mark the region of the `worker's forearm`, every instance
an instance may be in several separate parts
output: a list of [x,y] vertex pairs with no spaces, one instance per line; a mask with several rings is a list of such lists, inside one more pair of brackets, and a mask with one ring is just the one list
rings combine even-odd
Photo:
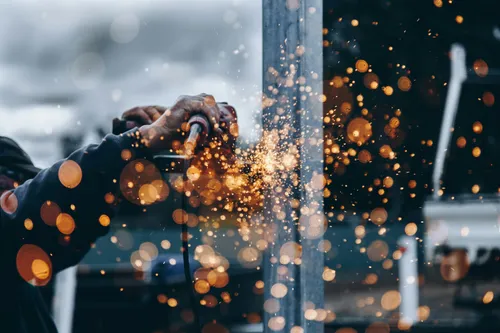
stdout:
[[75,264],[86,254],[92,242],[107,232],[110,219],[113,217],[119,192],[120,176],[123,169],[131,160],[147,157],[148,151],[142,146],[139,131],[135,129],[119,136],[109,135],[98,145],[91,145],[76,151],[67,158],[42,171],[33,179],[20,186],[12,192],[3,197],[1,215],[1,226],[0,231],[3,244],[14,257],[23,245],[30,244],[38,246],[50,256],[53,271],[55,272]]

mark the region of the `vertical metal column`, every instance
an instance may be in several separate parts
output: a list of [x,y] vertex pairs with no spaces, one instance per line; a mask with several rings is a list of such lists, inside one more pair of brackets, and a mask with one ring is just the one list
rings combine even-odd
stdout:
[[399,289],[401,298],[400,315],[400,321],[405,327],[409,327],[417,323],[418,319],[419,293],[418,268],[418,247],[416,237],[405,236],[401,236],[398,243],[403,253],[402,257],[399,262]]
[[55,323],[59,333],[71,333],[72,331],[77,283],[77,264],[62,271],[57,274],[54,287],[53,308],[53,315]]
[[[263,63],[264,67],[263,98],[263,123],[264,135],[273,137],[276,144],[267,146],[271,155],[278,158],[278,163],[273,172],[273,178],[280,180],[277,185],[270,184],[264,199],[265,220],[273,231],[274,238],[265,257],[264,267],[265,289],[265,298],[279,304],[279,311],[265,314],[264,325],[265,332],[323,332],[322,311],[324,303],[324,286],[322,276],[324,265],[323,253],[318,246],[322,240],[326,221],[323,212],[323,109],[322,105],[323,69],[322,43],[323,15],[322,0],[263,0]],[[290,254],[290,247],[295,252]]]

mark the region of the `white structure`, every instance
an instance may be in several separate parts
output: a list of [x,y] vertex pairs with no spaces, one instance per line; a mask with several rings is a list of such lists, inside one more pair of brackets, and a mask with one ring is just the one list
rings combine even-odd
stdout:
[[[425,261],[436,263],[435,250],[436,246],[445,244],[453,248],[463,248],[468,249],[469,259],[474,261],[478,246],[493,245],[497,240],[499,230],[498,225],[500,205],[500,201],[495,201],[488,203],[464,201],[446,201],[440,200],[441,193],[441,181],[447,152],[452,135],[463,83],[467,80],[465,48],[458,44],[453,44],[451,48],[451,74],[448,91],[432,177],[433,187],[433,194],[432,199],[424,204],[423,213],[425,217],[427,229],[425,237]],[[400,317],[404,325],[411,325],[417,321],[418,299],[418,268],[417,241],[411,237],[404,236],[398,241],[403,253],[399,267],[399,285],[401,297]]]
[[72,333],[74,308],[77,282],[77,266],[73,266],[57,274],[55,282],[53,302],[53,310],[54,320],[59,333]]
[[400,315],[400,319],[405,326],[410,326],[418,321],[417,313],[419,304],[418,267],[418,261],[417,242],[415,237],[406,236],[402,236],[398,242],[402,256],[399,262],[399,291],[401,296]]
[[466,53],[464,48],[458,44],[453,44],[451,50],[451,70],[450,81],[448,87],[448,91],[441,128],[435,161],[435,166],[433,172],[433,198],[437,199],[439,195],[440,183],[444,167],[446,155],[453,130],[454,124],[462,87],[463,84],[466,79],[466,66],[465,62],[466,58]]
[[427,230],[425,241],[425,261],[439,264],[439,258],[435,256],[435,247],[441,245],[446,245],[452,248],[461,248],[467,250],[468,259],[471,263],[475,261],[479,247],[490,249],[498,246],[500,238],[500,197],[494,197],[479,201],[463,199],[451,200],[439,200],[440,184],[444,168],[446,156],[452,134],[462,86],[467,79],[466,66],[466,51],[461,45],[453,44],[451,51],[451,75],[438,146],[435,161],[435,167],[433,171],[433,199],[425,203],[423,211],[426,220]]
[[434,258],[434,251],[437,246],[445,244],[452,248],[458,248],[467,249],[468,258],[471,263],[476,261],[477,251],[480,248],[491,249],[495,247],[500,247],[500,198],[481,201],[468,201],[450,200],[441,202],[437,201],[431,201],[426,203],[424,207],[424,215],[426,219],[427,227],[427,234],[425,240],[425,260],[428,262],[438,263],[438,258]]

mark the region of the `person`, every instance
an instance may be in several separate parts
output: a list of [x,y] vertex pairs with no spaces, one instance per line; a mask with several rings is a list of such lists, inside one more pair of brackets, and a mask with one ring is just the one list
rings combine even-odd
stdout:
[[[237,122],[233,108],[226,104],[216,103],[212,95],[201,94],[196,96],[181,96],[171,108],[155,106],[133,108],[123,114],[124,119],[137,126],[120,135],[108,134],[100,144],[87,146],[76,151],[67,158],[44,170],[37,169],[24,151],[11,140],[2,137],[4,145],[0,152],[0,164],[5,172],[0,180],[3,189],[0,199],[0,292],[2,299],[0,310],[0,332],[18,333],[55,333],[57,329],[36,287],[47,283],[54,274],[79,262],[97,239],[107,233],[111,218],[115,215],[123,190],[132,188],[136,185],[128,179],[128,167],[134,162],[135,167],[146,164],[156,152],[172,148],[172,144],[182,140],[187,121],[192,115],[200,113],[206,117],[210,123],[212,139],[220,142],[232,137],[229,128]],[[225,145],[213,145],[217,148]]]

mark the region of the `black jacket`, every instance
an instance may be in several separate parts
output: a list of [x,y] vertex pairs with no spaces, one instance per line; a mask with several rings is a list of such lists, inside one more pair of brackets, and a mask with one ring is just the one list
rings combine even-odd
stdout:
[[[114,215],[117,200],[109,200],[118,197],[120,177],[123,168],[133,159],[147,158],[147,151],[140,143],[139,132],[135,129],[119,136],[109,135],[98,145],[90,145],[75,152],[66,159],[58,162],[51,167],[40,172],[36,177],[2,196],[0,214],[0,298],[0,333],[53,333],[57,331],[36,287],[26,281],[26,278],[39,285],[45,283],[58,272],[79,262],[97,238],[106,234],[109,228],[106,220]],[[61,183],[61,165],[69,160],[76,162],[81,168],[81,180],[76,187],[70,189]],[[78,167],[70,177],[78,177]],[[124,154],[125,149],[131,151]]]

